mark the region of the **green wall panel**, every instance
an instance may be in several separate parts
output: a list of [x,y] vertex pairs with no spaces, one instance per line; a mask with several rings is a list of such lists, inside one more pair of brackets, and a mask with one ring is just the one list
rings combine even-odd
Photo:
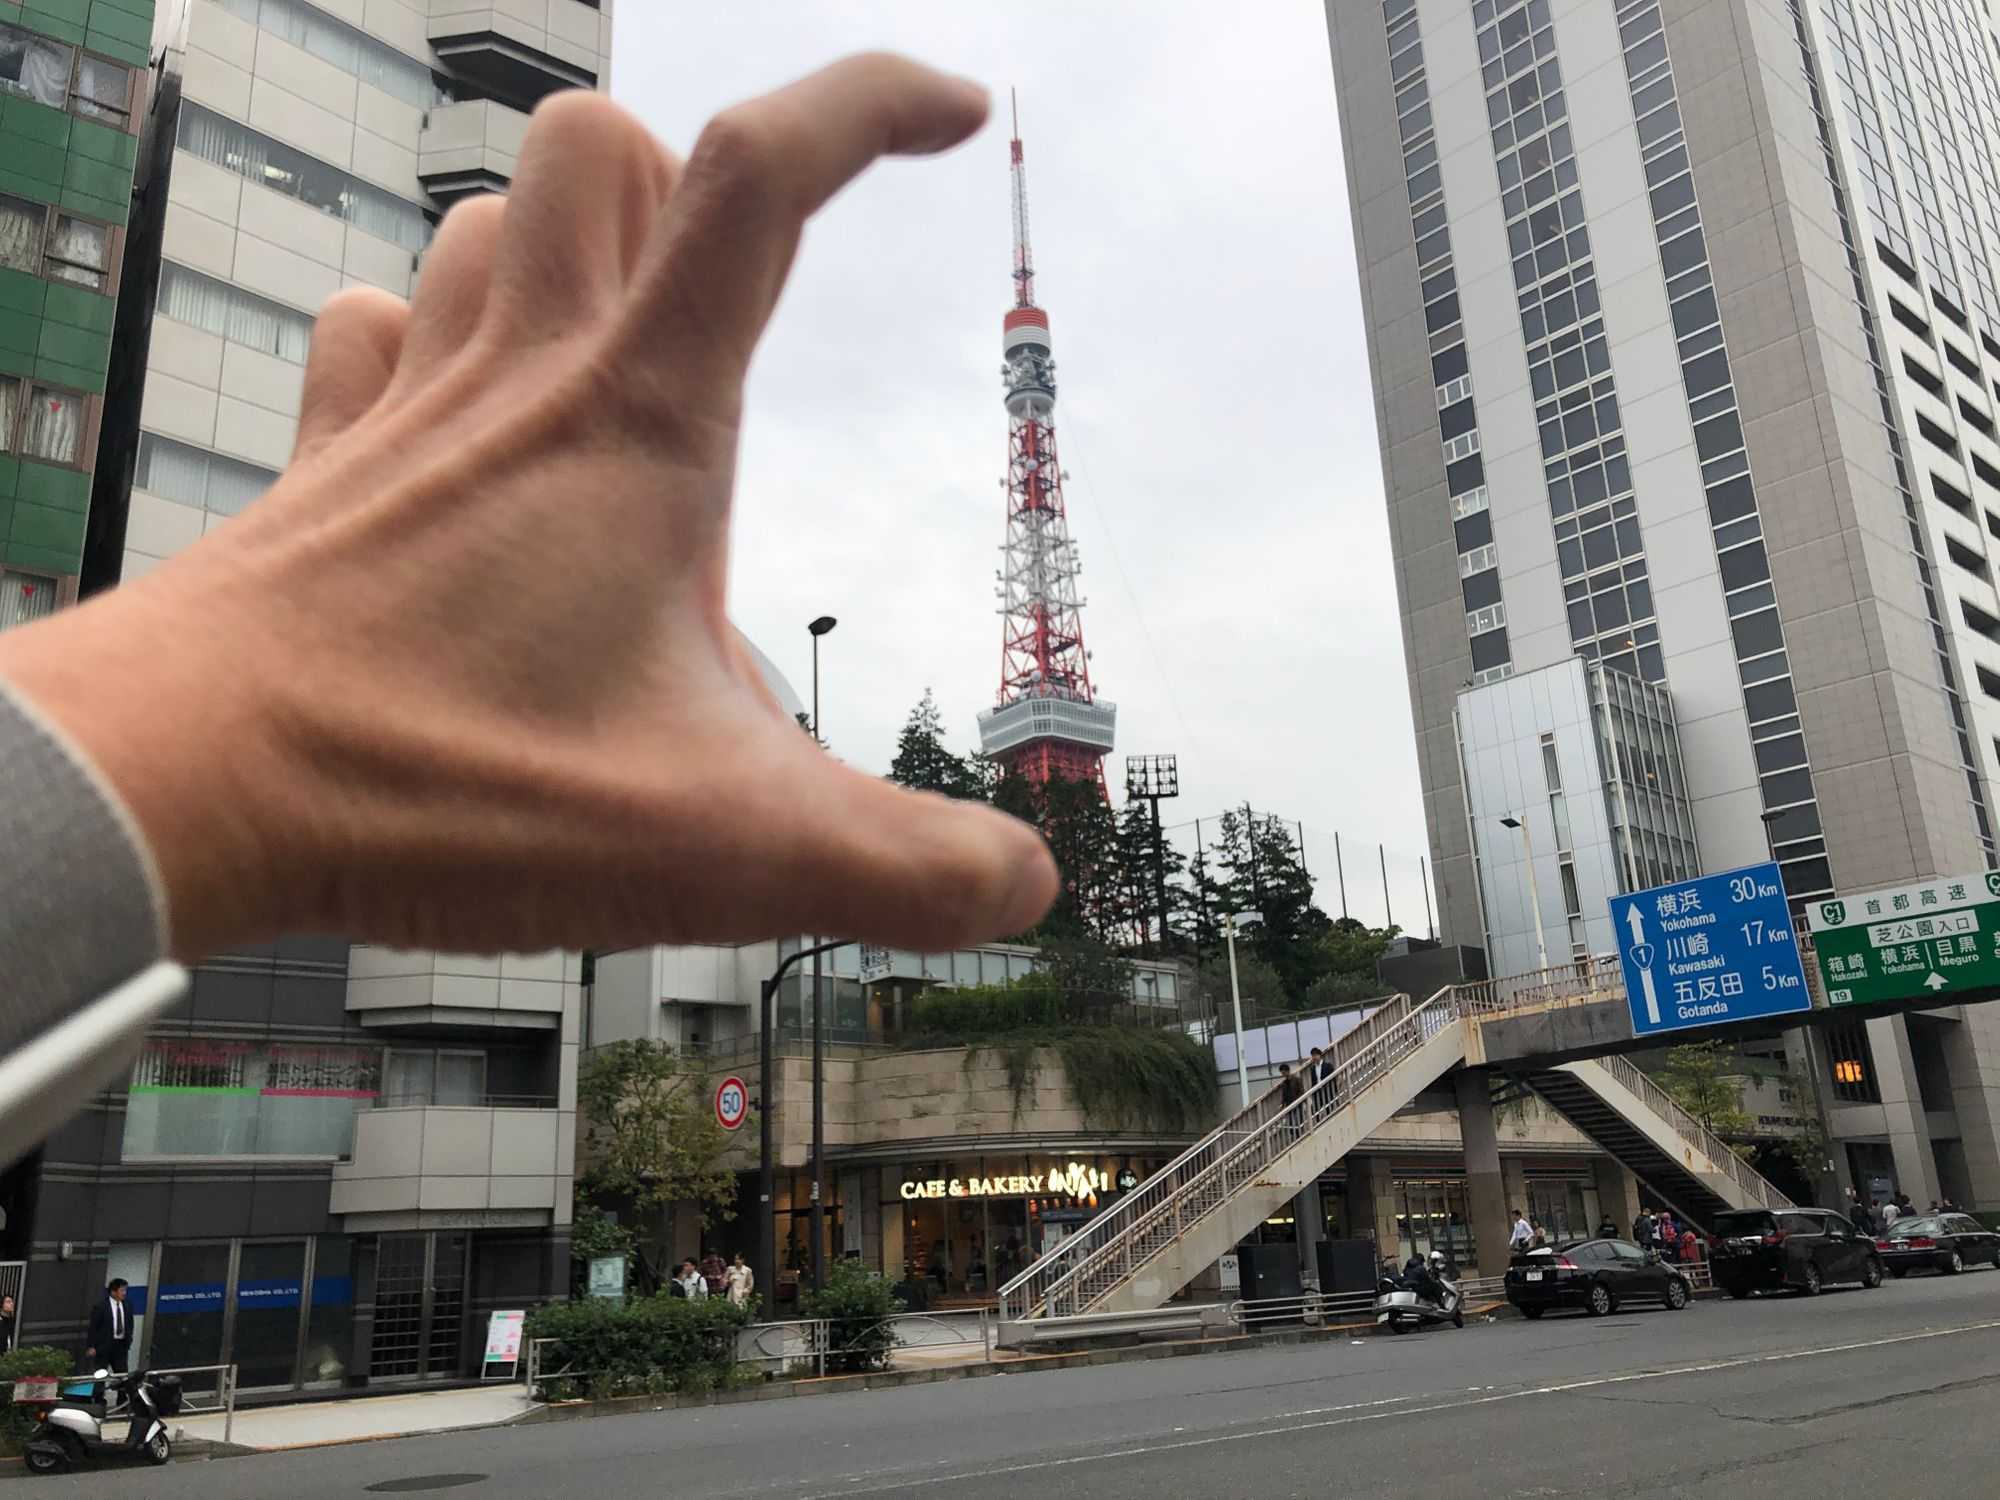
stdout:
[[86,368],[101,368],[108,362],[109,336],[46,318],[42,325],[37,354],[43,357]]
[[0,375],[26,377],[32,377],[35,373],[35,357],[32,352],[0,347]]
[[69,144],[72,153],[116,167],[125,168],[127,178],[136,159],[136,137],[128,133],[110,128],[92,121],[77,119],[72,123]]
[[43,315],[49,319],[93,332],[108,335],[112,330],[116,304],[112,298],[80,287],[63,283],[39,283],[46,287]]
[[52,508],[82,514],[87,511],[91,484],[90,476],[78,470],[61,468],[25,459],[19,463],[19,474],[14,491],[17,498]]
[[[0,454],[0,497],[6,497],[9,506],[14,493],[20,465],[16,457],[9,454]],[[0,528],[0,535],[4,535],[4,528]]]
[[0,310],[20,312],[37,317],[42,315],[47,294],[52,288],[52,284],[30,274],[9,268],[0,268]]
[[80,556],[84,539],[85,516],[81,513],[41,506],[17,498],[9,534],[10,543],[47,548]]
[[18,356],[24,355],[30,358],[39,351],[40,337],[43,324],[41,319],[14,312],[0,311],[0,349]]
[[82,44],[86,34],[87,3],[79,5],[77,0],[29,0],[22,8],[21,24],[44,35],[74,44]]
[[15,502],[10,498],[0,499],[0,538],[4,538],[7,534],[7,529],[11,527]]
[[88,366],[78,365],[38,355],[34,364],[34,377],[50,384],[101,395],[106,387],[106,371],[103,365]]
[[81,549],[65,550],[9,540],[4,549],[4,561],[11,566],[45,574],[61,575],[77,573],[80,569]]

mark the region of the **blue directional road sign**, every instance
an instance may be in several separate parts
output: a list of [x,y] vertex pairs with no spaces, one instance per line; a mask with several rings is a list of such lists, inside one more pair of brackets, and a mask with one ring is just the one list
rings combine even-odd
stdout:
[[1634,1034],[1639,1035],[1809,1010],[1811,1004],[1798,945],[1777,864],[1765,863],[1611,898],[1610,911],[1617,934]]

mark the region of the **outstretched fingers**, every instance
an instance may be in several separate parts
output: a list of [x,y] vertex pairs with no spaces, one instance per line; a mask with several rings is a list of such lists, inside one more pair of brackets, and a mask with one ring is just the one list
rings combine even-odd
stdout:
[[842,187],[880,156],[933,154],[966,139],[987,116],[987,96],[980,86],[887,53],[847,58],[774,93],[734,106],[715,117],[698,140],[639,267],[631,353],[676,364],[681,389],[720,388],[733,393],[782,289],[805,221]]
[[313,333],[301,399],[301,415],[292,461],[300,463],[350,428],[386,392],[402,354],[410,316],[409,305],[386,291],[355,287],[337,294],[323,306]]

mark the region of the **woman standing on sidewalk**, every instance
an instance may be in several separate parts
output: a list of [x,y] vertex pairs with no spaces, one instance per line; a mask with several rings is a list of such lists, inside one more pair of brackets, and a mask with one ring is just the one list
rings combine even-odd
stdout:
[[734,1254],[725,1274],[726,1294],[732,1306],[741,1307],[749,1302],[754,1286],[754,1275],[741,1252]]

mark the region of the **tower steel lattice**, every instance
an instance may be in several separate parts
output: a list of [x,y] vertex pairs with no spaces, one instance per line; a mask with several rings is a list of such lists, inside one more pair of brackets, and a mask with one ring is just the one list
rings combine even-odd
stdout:
[[1102,759],[1114,746],[1116,705],[1096,698],[1091,682],[1077,583],[1080,565],[1067,525],[1053,413],[1057,391],[1048,316],[1035,302],[1023,150],[1016,111],[1011,144],[1014,306],[1003,317],[1003,378],[1008,419],[1007,527],[997,593],[1002,621],[1001,671],[996,705],[979,716],[982,749],[1012,772],[1042,784],[1053,777],[1092,781],[1104,792]]

